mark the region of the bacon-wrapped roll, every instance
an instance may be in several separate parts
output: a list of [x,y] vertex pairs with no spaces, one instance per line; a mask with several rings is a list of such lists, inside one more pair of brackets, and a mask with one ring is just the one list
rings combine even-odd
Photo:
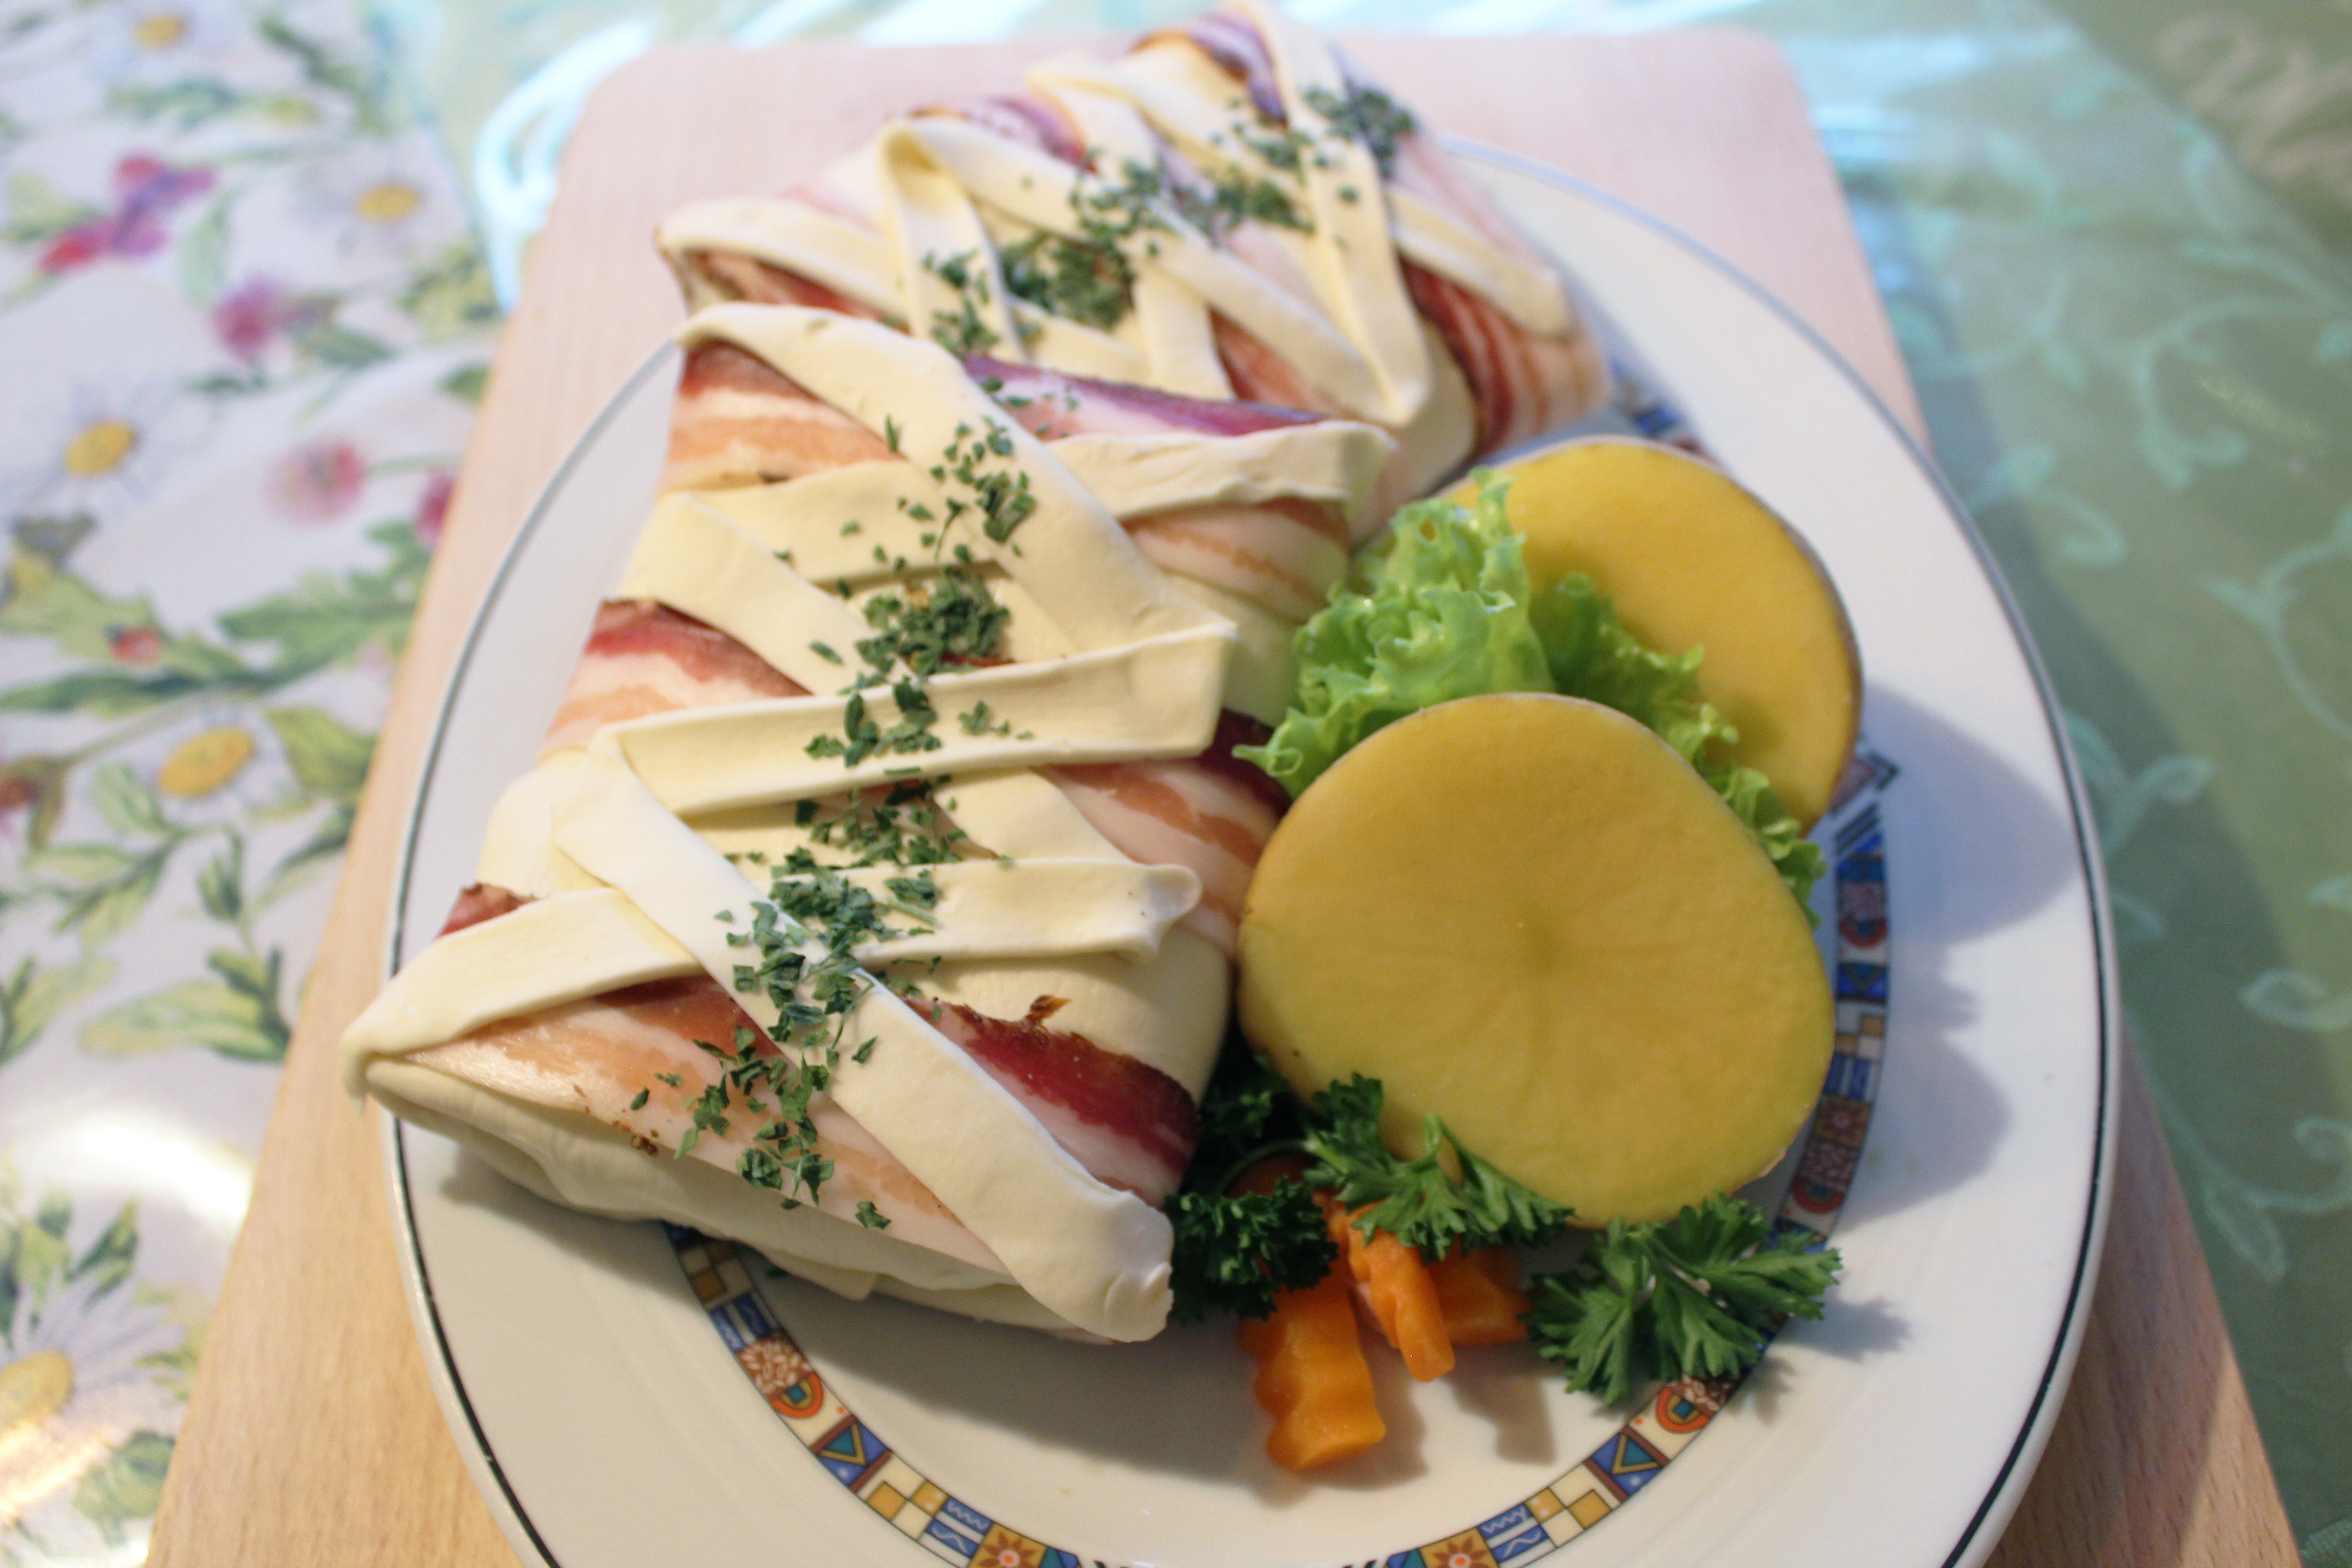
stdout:
[[1607,365],[1553,267],[1455,171],[1404,108],[1355,74],[1318,34],[1258,0],[1241,0],[1177,30],[1152,35],[1116,62],[1059,57],[1031,70],[1024,92],[900,118],[803,187],[780,198],[699,201],[670,216],[658,238],[693,305],[732,300],[808,304],[888,321],[957,349],[1210,399],[1233,397],[1373,421],[1400,441],[1363,527],[1474,459],[1580,418],[1606,400]]
[[1156,1206],[1180,1180],[1225,1018],[1238,903],[1283,797],[1231,750],[1261,735],[1287,696],[1289,635],[1346,565],[1347,531],[1391,446],[1372,426],[1088,380],[940,349],[840,313],[730,303],[690,321],[662,493],[615,597],[602,606],[535,771],[509,790],[447,931],[398,975],[344,1039],[350,1078],[404,1115],[462,1138],[541,1194],[600,1213],[656,1215],[746,1240],[804,1276],[855,1296],[876,1289],[982,1316],[1112,1339],[1144,1338],[1165,1317],[1168,1229]]

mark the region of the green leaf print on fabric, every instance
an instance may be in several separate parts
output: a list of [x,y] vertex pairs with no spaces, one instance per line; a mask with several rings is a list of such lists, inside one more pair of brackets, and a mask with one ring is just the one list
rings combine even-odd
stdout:
[[0,1066],[29,1047],[62,1009],[108,982],[116,971],[115,960],[104,955],[86,953],[62,965],[41,969],[33,958],[25,958],[0,987]]
[[268,708],[261,713],[278,735],[295,776],[313,795],[341,804],[354,804],[365,781],[375,738],[351,729],[321,708],[302,706]]
[[134,1433],[79,1482],[73,1497],[74,1509],[97,1525],[109,1544],[121,1544],[128,1540],[126,1524],[152,1518],[158,1508],[166,1471],[174,1447],[174,1438],[162,1433],[142,1430]]
[[291,1031],[275,996],[280,978],[275,953],[257,970],[248,956],[221,949],[207,959],[224,981],[187,981],[101,1015],[82,1028],[82,1048],[98,1057],[122,1058],[193,1046],[206,1047],[232,1058],[267,1062],[282,1061]]
[[401,309],[412,318],[429,342],[473,333],[497,321],[499,311],[487,263],[478,246],[470,240],[449,246],[418,275],[398,300]]

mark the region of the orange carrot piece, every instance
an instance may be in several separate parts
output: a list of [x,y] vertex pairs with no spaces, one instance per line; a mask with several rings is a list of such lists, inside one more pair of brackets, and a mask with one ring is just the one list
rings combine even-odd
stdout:
[[1253,1389],[1258,1403],[1276,1419],[1265,1443],[1267,1455],[1287,1469],[1303,1470],[1352,1458],[1385,1436],[1385,1425],[1375,1405],[1370,1373],[1360,1348],[1348,1272],[1338,1263],[1316,1287],[1277,1293],[1274,1313],[1265,1320],[1244,1320],[1239,1326],[1239,1342],[1259,1362]]
[[1428,1267],[1449,1339],[1454,1345],[1491,1345],[1520,1342],[1528,1337],[1521,1316],[1531,1309],[1529,1300],[1517,1288],[1518,1260],[1507,1246],[1455,1254]]
[[1434,1284],[1417,1252],[1391,1233],[1376,1230],[1368,1243],[1349,1215],[1331,1204],[1325,1210],[1332,1238],[1341,1247],[1359,1292],[1386,1340],[1402,1354],[1408,1371],[1417,1381],[1431,1381],[1451,1371],[1456,1359]]

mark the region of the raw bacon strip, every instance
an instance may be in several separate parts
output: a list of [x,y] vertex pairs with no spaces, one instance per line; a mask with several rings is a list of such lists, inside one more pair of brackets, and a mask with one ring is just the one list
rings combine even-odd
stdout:
[[[688,1106],[714,1077],[713,1059],[696,1041],[732,1049],[737,1029],[757,1026],[715,980],[698,974],[633,986],[497,1023],[413,1058],[498,1092],[597,1116],[662,1149],[676,1149],[693,1121]],[[1017,1021],[994,1018],[961,1005],[918,1004],[941,1033],[972,1056],[1097,1178],[1159,1202],[1175,1188],[1198,1135],[1197,1110],[1185,1089],[1158,1068],[1105,1049],[1083,1035],[1043,1026],[1053,999],[1041,997],[1038,1016]],[[952,1225],[953,1217],[893,1156],[829,1122],[821,1129],[820,1152],[853,1173],[851,1196],[891,1200]],[[530,901],[504,889],[477,883],[459,893],[442,935],[499,918]],[[748,1114],[729,1119],[732,1134],[706,1130],[695,1147],[730,1169],[756,1124]],[[664,1072],[681,1077],[678,1089],[659,1082]],[[648,1093],[646,1106],[631,1107],[639,1089]]]
[[772,668],[739,641],[700,621],[653,602],[615,600],[604,603],[542,748],[543,752],[585,744],[597,730],[609,723],[677,709],[805,694],[805,689]]
[[1145,40],[1145,47],[1164,37],[1176,36],[1190,39],[1223,69],[1244,83],[1252,102],[1260,113],[1277,125],[1286,124],[1286,110],[1282,100],[1272,61],[1262,38],[1251,20],[1240,13],[1221,9],[1202,13],[1174,35],[1158,35]]
[[439,934],[445,936],[513,911],[530,900],[507,889],[486,883],[474,883],[461,889]]
[[1254,503],[1223,503],[1174,509],[1124,520],[1129,532],[1141,552],[1168,572],[1233,591],[1291,622],[1302,622],[1322,608],[1329,584],[1347,570],[1349,542],[1345,522],[1332,507],[1293,497]]
[[1409,288],[1424,318],[1432,323],[1472,389],[1477,421],[1475,455],[1488,454],[1528,439],[1576,416],[1593,401],[1604,369],[1588,343],[1526,333],[1481,295],[1408,261],[1402,268]]
[[962,360],[968,374],[985,387],[993,381],[992,394],[1030,433],[1045,440],[1078,434],[1132,435],[1191,432],[1229,437],[1318,422],[1321,416],[1290,407],[1249,401],[1217,401],[1192,398],[1143,386],[1067,374],[1034,366],[1009,363],[978,354]]
[[879,319],[879,312],[818,282],[752,257],[722,251],[695,250],[679,256],[674,264],[693,310],[708,304],[738,300],[767,304],[801,305],[867,320]]
[[1258,858],[1286,806],[1286,798],[1266,775],[1231,754],[1235,744],[1262,742],[1268,731],[1255,721],[1229,711],[1223,715],[1212,750],[1193,759],[1072,765],[1045,770],[1088,821],[1120,850],[1139,862],[1185,866],[1201,878],[1202,902],[1183,921],[1230,954],[1234,950],[1243,902]]
[[1198,1109],[1182,1085],[1150,1064],[1104,1049],[1082,1035],[1047,1028],[1038,1013],[1050,1016],[1054,998],[1041,996],[1030,1017],[1015,1021],[989,1016],[960,1005],[915,1004],[918,1011],[965,1051],[1045,1124],[1055,1139],[1098,1179],[1159,1204],[1178,1185],[1199,1136]]
[[759,358],[731,344],[715,341],[699,343],[687,353],[661,489],[716,488],[788,479],[856,462],[893,458],[887,443],[843,413],[811,396]]
[[[695,976],[631,987],[493,1024],[451,1042],[414,1052],[406,1059],[521,1102],[586,1114],[629,1135],[649,1158],[671,1158],[695,1123],[691,1106],[716,1077],[716,1059],[695,1041],[731,1047],[735,1029],[752,1022],[714,980]],[[812,1108],[820,1153],[835,1166],[824,1191],[825,1207],[851,1214],[859,1200],[873,1202],[899,1237],[979,1267],[1001,1270],[1001,1263],[928,1188],[839,1109],[821,1098]],[[761,1122],[753,1112],[730,1115],[728,1131],[703,1130],[690,1156],[732,1172]]]
[[1297,367],[1261,340],[1220,313],[1212,312],[1212,334],[1222,364],[1238,396],[1335,416],[1344,416],[1345,410],[1307,379]]
[[1033,94],[1024,92],[976,98],[947,109],[922,111],[961,118],[1013,142],[1023,145],[1075,166],[1085,166],[1087,155],[1076,131],[1056,107]]

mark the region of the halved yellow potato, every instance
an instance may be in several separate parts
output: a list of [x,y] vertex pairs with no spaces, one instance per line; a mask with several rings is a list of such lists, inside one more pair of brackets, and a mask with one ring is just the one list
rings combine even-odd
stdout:
[[[1617,437],[1573,440],[1503,467],[1513,479],[1507,508],[1538,591],[1575,572],[1589,574],[1611,596],[1628,630],[1651,647],[1673,654],[1701,645],[1700,691],[1739,730],[1737,760],[1763,772],[1784,804],[1808,826],[1827,809],[1853,750],[1862,699],[1859,655],[1835,588],[1801,537],[1747,489],[1708,463],[1659,444]],[[1448,496],[1465,504],[1475,494],[1465,482]]]
[[1674,752],[1634,721],[1581,699],[1518,694],[1461,699],[1400,721],[1355,747],[1301,795],[1272,837],[1250,888],[1240,930],[1239,1017],[1245,1033],[1303,1096],[1359,1072],[1386,1087],[1385,1137],[1400,1153],[1418,1154],[1423,1114],[1437,1113],[1464,1147],[1575,1211],[1580,1224],[1658,1219],[1766,1170],[1798,1131],[1818,1095],[1832,1046],[1832,998],[1806,918],[1742,823]]

